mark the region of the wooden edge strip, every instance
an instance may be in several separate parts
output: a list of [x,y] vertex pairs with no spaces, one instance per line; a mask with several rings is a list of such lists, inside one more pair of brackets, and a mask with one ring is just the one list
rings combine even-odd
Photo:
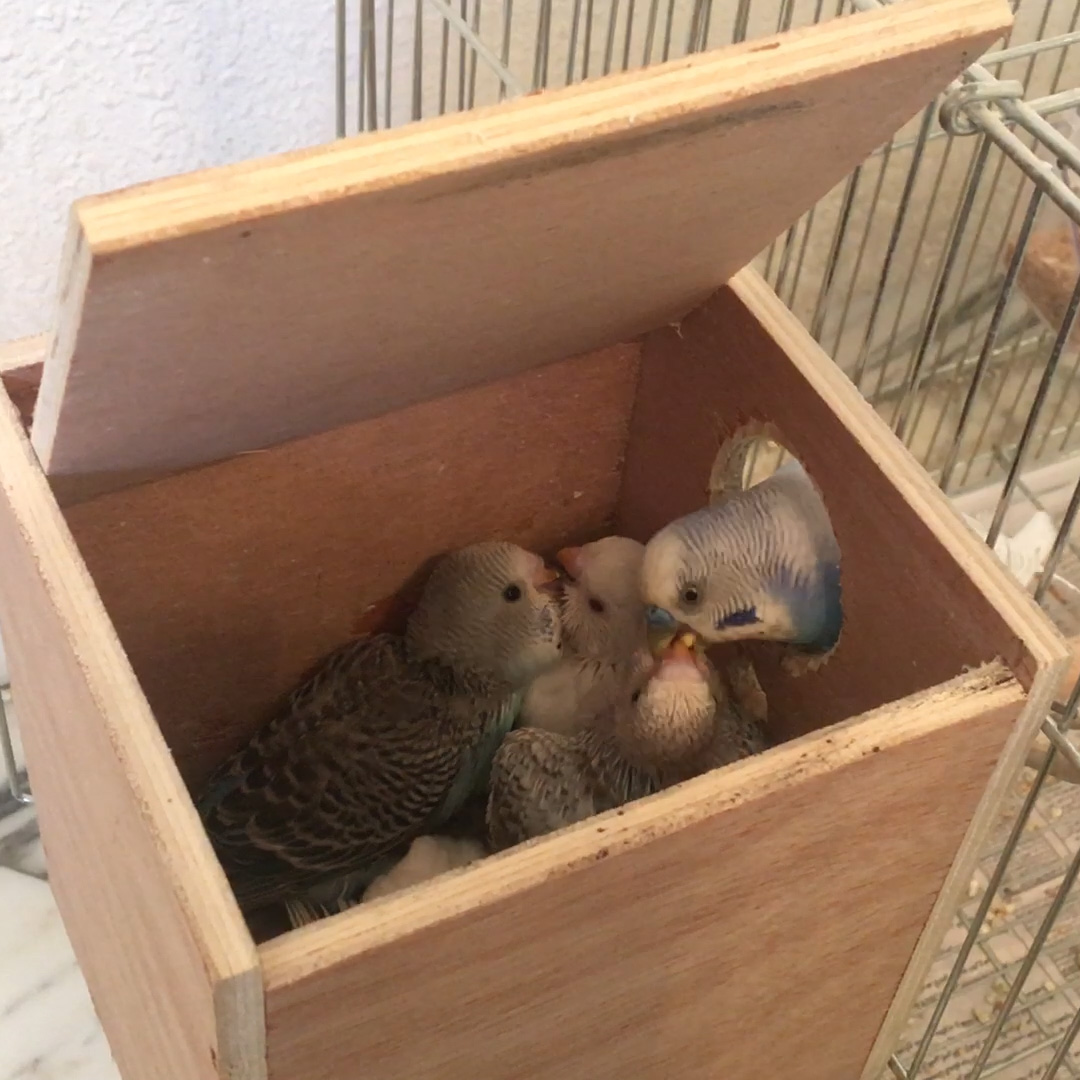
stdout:
[[214,987],[220,1075],[255,1080],[265,1075],[265,1023],[262,982],[257,951],[220,865],[84,563],[18,421],[13,403],[0,391],[0,460],[0,481],[26,543],[34,551],[39,573],[74,653],[80,659],[86,682],[157,848],[162,864]]
[[[461,187],[456,175],[489,166],[527,168],[539,157],[612,153],[612,144],[633,144],[663,128],[689,131],[711,113],[780,85],[794,85],[857,66],[866,66],[956,40],[1006,31],[1013,19],[1005,0],[903,0],[874,11],[861,13],[626,73],[621,73],[471,111],[466,122],[458,115],[435,118],[394,130],[356,136],[325,147],[292,152],[155,181],[77,202],[76,210],[96,254],[116,251],[401,184],[429,181],[443,189]],[[755,119],[750,107],[744,122]]]
[[44,362],[51,346],[51,334],[41,334],[33,337],[16,340],[0,346],[0,380],[17,409],[24,428],[30,429],[43,371]]
[[1020,704],[1025,692],[1006,665],[996,661],[942,685],[792,741],[656,795],[444,875],[392,897],[354,908],[259,945],[267,993],[311,976],[347,956],[393,942],[423,928],[530,889],[553,877],[580,869],[601,858],[614,858],[702,819],[758,799],[897,745],[964,721],[992,709]]
[[[1068,638],[1068,644],[1073,657],[1057,687],[1056,700],[1065,703],[1080,677],[1080,635]],[[1080,772],[1061,753],[1055,754],[1047,774],[1070,783],[1080,785]],[[1045,735],[1039,732],[1028,750],[1025,763],[1030,768],[1037,771],[1041,768],[1049,754],[1051,743]]]
[[1075,635],[1065,639],[1070,655],[1070,659],[1059,680],[1056,693],[1056,699],[1063,702],[1068,698],[1080,676],[1080,635]]
[[[991,551],[964,522],[943,493],[836,364],[832,362],[802,324],[791,318],[789,312],[759,273],[748,267],[730,279],[729,286],[775,339],[805,379],[853,433],[871,459],[958,564],[963,567],[973,583],[992,603],[1029,653],[1035,669],[1025,671],[1023,657],[1006,657],[1010,663],[1017,663],[1020,682],[1029,682],[1040,668],[1049,672],[1056,684],[1068,663],[1069,653],[1064,637]],[[1038,724],[1034,724],[1027,733],[1030,738]]]
[[30,432],[30,442],[40,461],[42,469],[48,473],[63,398],[84,308],[92,261],[91,251],[74,208],[70,216],[59,275],[60,286],[55,327],[51,336],[34,407]]
[[33,371],[43,363],[49,352],[52,334],[43,333],[0,344],[0,376],[14,375],[29,378]]

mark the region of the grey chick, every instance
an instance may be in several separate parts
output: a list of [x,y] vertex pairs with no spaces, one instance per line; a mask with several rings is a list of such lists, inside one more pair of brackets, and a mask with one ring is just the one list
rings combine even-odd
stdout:
[[559,660],[561,634],[556,602],[548,590],[555,575],[538,556],[507,542],[476,544],[445,556],[435,567],[402,636],[383,633],[339,647],[292,695],[283,709],[217,770],[197,802],[203,821],[240,904],[245,911],[303,895],[314,900],[349,889],[361,890],[405,855],[415,836],[439,830],[475,793],[486,791],[492,756],[518,717],[524,688],[536,674]]
[[723,680],[701,650],[691,647],[687,634],[670,642],[657,658],[639,658],[620,701],[591,728],[572,736],[538,729],[520,729],[508,735],[493,760],[487,815],[490,846],[497,851],[625,804],[702,773],[766,749],[769,743],[760,718],[747,715],[730,695]]

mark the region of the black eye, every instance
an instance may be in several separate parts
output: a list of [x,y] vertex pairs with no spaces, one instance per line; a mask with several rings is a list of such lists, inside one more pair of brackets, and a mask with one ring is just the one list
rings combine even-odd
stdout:
[[516,584],[510,584],[503,589],[502,596],[508,602],[516,602],[522,597],[522,589]]
[[679,597],[684,605],[695,605],[699,600],[700,596],[698,588],[695,584],[684,586]]
[[605,607],[602,601],[594,597],[590,597],[588,603],[589,606],[592,611],[598,613],[602,613],[605,611]]
[[641,690],[637,690],[632,694],[631,699],[631,704],[636,704],[640,698],[641,694]]

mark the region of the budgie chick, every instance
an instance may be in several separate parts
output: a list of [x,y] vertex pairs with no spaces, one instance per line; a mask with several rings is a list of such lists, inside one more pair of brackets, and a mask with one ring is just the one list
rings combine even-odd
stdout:
[[463,837],[435,836],[426,835],[417,838],[413,841],[406,856],[390,870],[373,881],[364,892],[363,901],[368,902],[397,892],[483,858],[487,853],[486,848],[478,841]]
[[765,749],[769,743],[759,720],[743,714],[729,698],[722,680],[702,652],[682,637],[671,642],[656,659],[638,654],[620,699],[594,727],[572,735],[536,729],[517,729],[504,740],[493,761],[487,817],[490,846],[496,851],[569,825]]
[[445,556],[434,568],[403,635],[380,634],[341,646],[294,692],[280,713],[216,771],[198,803],[206,828],[242,908],[246,911],[299,895],[319,899],[321,887],[360,889],[399,860],[417,835],[438,830],[476,791],[485,792],[492,756],[518,715],[524,685],[559,658],[561,631],[555,597],[548,592],[556,575],[539,557],[507,542],[477,544]]
[[564,644],[562,660],[536,678],[526,692],[519,726],[536,727],[572,735],[589,725],[597,715],[613,703],[627,673],[633,652],[646,644],[645,608],[640,596],[640,577],[645,545],[626,537],[610,536],[586,545],[561,549],[556,556],[569,578],[562,583],[559,602]]
[[735,492],[718,504],[686,515],[661,529],[647,542],[642,569],[642,593],[652,630],[665,630],[670,635],[686,627],[708,644],[756,638],[786,642],[808,653],[824,654],[838,641],[842,620],[839,548],[824,504],[801,464],[791,459],[769,477],[745,491]]
[[424,835],[414,839],[404,857],[386,872],[377,877],[358,895],[344,887],[336,896],[325,898],[322,902],[298,898],[287,900],[285,906],[290,924],[294,929],[345,910],[362,902],[368,902],[393,894],[457,868],[463,867],[486,856],[488,852],[483,845],[473,839],[446,836]]
[[[643,674],[640,660],[635,670],[645,683],[631,693],[629,709],[614,717],[612,731],[623,755],[631,762],[656,774],[662,788],[765,750],[769,744],[764,724],[763,699],[752,666],[741,660],[723,675],[709,660],[698,638],[685,633],[665,646]],[[762,700],[751,701],[747,683],[752,681]]]

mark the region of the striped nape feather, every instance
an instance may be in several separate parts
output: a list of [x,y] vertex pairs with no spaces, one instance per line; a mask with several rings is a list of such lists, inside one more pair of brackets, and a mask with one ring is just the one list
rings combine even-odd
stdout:
[[823,502],[804,471],[791,463],[748,490],[731,494],[717,504],[688,514],[660,530],[648,543],[642,570],[643,597],[651,609],[650,624],[685,625],[709,643],[753,638],[783,641],[811,651],[829,651],[837,642],[842,621],[839,548]]

